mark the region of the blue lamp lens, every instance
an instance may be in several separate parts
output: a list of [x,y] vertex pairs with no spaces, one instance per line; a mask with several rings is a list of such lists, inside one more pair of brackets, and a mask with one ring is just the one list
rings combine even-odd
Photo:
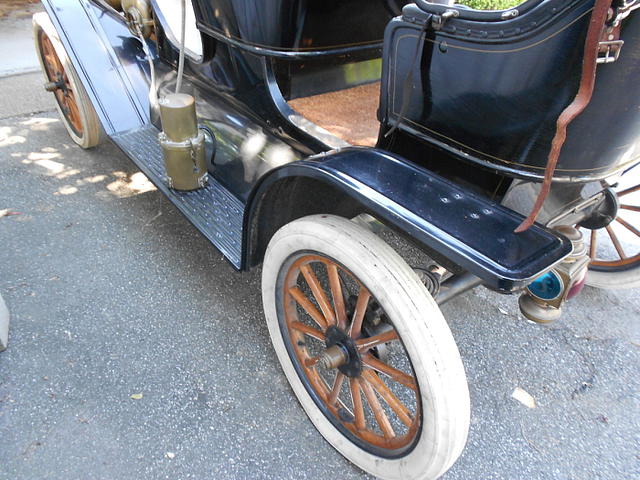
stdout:
[[561,295],[563,288],[563,283],[558,274],[553,271],[549,271],[532,282],[527,288],[531,294],[543,300],[553,300],[557,298]]

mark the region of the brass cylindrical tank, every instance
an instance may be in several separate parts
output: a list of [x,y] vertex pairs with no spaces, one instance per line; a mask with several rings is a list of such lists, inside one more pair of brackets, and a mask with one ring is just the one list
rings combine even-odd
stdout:
[[178,190],[192,190],[206,186],[207,181],[207,169],[205,159],[205,143],[204,134],[198,129],[195,108],[195,100],[190,94],[174,93],[159,99],[160,112],[163,130],[159,135],[159,139],[163,152],[167,180],[171,188]]
[[183,142],[190,138],[197,136],[198,132],[195,108],[195,100],[193,96],[183,93],[172,93],[161,98],[159,102],[163,131],[170,140],[174,142]]

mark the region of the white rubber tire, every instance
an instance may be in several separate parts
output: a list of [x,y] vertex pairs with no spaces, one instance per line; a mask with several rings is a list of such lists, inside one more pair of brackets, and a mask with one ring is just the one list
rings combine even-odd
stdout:
[[614,290],[623,289],[640,288],[640,265],[623,271],[611,272],[605,272],[589,269],[586,279],[586,284],[593,287],[603,289],[610,289]]
[[[283,369],[299,401],[313,423],[326,440],[345,457],[365,471],[384,479],[435,479],[445,473],[459,457],[466,442],[470,418],[470,403],[467,381],[460,355],[450,330],[436,303],[410,267],[392,248],[371,232],[344,218],[328,215],[314,215],[291,222],[280,229],[271,239],[265,257],[262,274],[262,290],[264,310],[272,342]],[[310,252],[322,253],[343,265],[357,278],[363,282],[391,319],[411,360],[421,395],[423,422],[415,448],[401,458],[388,459],[373,455],[348,440],[324,415],[311,397],[298,375],[286,348],[280,328],[276,303],[279,272],[292,258]]]
[[37,55],[46,81],[48,80],[45,70],[43,55],[38,38],[39,32],[43,31],[50,39],[55,50],[62,64],[76,98],[76,102],[80,115],[80,119],[83,129],[79,136],[73,129],[57,101],[56,105],[59,115],[71,138],[76,144],[85,149],[92,148],[100,143],[101,135],[101,125],[91,101],[84,88],[59,38],[58,34],[49,17],[44,11],[33,15],[33,36]]

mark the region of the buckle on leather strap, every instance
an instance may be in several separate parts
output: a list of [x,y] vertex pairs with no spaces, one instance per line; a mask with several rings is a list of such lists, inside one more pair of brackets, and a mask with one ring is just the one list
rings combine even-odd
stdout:
[[620,52],[624,42],[623,40],[613,40],[611,41],[603,41],[599,42],[599,46],[597,62],[599,64],[613,63],[619,58]]

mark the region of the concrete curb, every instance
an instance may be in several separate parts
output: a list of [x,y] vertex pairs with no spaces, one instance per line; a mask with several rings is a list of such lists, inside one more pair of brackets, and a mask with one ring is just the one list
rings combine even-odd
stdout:
[[14,69],[0,70],[0,78],[4,78],[9,77],[32,73],[41,71],[40,65],[36,66],[32,66],[21,68]]
[[5,350],[8,345],[9,321],[10,317],[8,309],[2,298],[0,294],[0,352]]

